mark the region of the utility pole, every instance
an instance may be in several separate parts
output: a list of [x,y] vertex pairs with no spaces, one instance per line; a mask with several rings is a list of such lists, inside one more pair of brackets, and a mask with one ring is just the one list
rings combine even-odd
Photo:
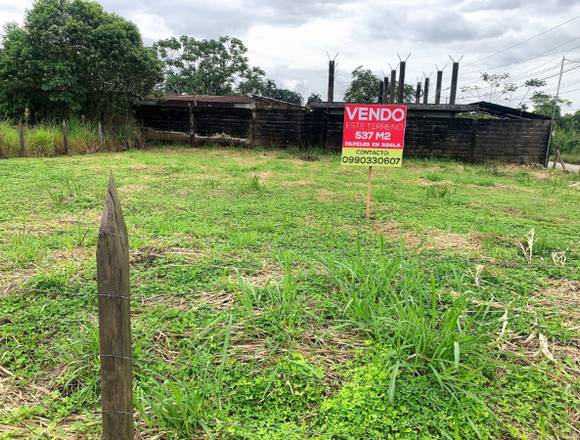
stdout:
[[[563,73],[564,65],[566,59],[563,55],[558,81],[556,94],[554,99],[552,116],[551,119],[549,136],[546,150],[545,163],[545,167],[548,167],[549,158],[551,143],[553,135],[555,120],[557,104],[558,102],[561,83]],[[555,168],[556,157],[553,164]]]

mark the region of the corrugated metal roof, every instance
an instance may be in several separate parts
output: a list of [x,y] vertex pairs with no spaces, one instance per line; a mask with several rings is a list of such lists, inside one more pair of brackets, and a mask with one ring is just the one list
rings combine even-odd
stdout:
[[[409,103],[405,104],[409,112],[426,113],[436,113],[440,112],[453,113],[463,113],[479,111],[483,112],[503,118],[516,119],[530,119],[547,120],[547,117],[533,113],[523,111],[509,107],[482,101],[468,104],[421,104]],[[312,103],[308,106],[315,110],[324,109],[337,112],[342,112],[346,102],[321,102],[319,103]]]
[[253,101],[252,97],[246,96],[222,96],[200,95],[167,95],[162,99],[168,101],[178,101],[208,103],[240,104],[249,104]]

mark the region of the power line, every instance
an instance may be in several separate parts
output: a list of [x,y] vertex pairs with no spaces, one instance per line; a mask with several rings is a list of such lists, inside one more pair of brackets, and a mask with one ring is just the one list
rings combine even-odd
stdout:
[[529,79],[530,78],[535,78],[539,76],[545,75],[549,73],[559,71],[559,67],[560,61],[548,67],[543,69],[537,70],[532,70],[525,73],[519,74],[511,78],[514,81],[519,81],[525,78]]
[[[539,78],[537,79],[544,80],[545,80],[557,77],[561,74],[558,72],[547,77]],[[579,69],[580,69],[580,65],[573,67],[562,71],[562,73],[565,73]]]
[[[518,65],[527,63],[535,59],[545,56],[549,55],[553,52],[556,52],[559,48],[579,39],[580,39],[580,35],[550,48],[543,52],[525,60],[515,63],[511,62],[497,66],[491,67],[485,70],[495,70],[500,68],[507,67],[514,65]],[[481,71],[481,69],[476,69],[469,71],[462,74],[467,75]],[[531,69],[533,70],[546,64],[552,60],[541,64]],[[568,52],[577,48],[580,47],[580,45],[567,49]]]
[[580,91],[580,88],[575,88],[577,89],[567,90],[563,90],[562,93],[564,93],[568,94],[573,92]]
[[[554,78],[559,77],[560,73],[558,69],[558,72],[545,76],[537,78],[535,78],[541,81],[546,81]],[[580,65],[573,67],[563,70],[562,74],[565,73],[580,69]],[[525,86],[525,81],[523,82],[516,82],[512,83],[517,87],[521,87]],[[463,86],[464,87],[465,87],[469,85],[469,83]],[[480,87],[478,86],[471,86],[474,87]]]
[[[529,70],[525,73],[519,74],[515,77],[509,77],[514,81],[519,81],[525,77],[532,78],[537,75],[543,75],[549,72],[558,72],[560,63],[559,60],[557,63],[547,68],[542,69],[537,71],[533,69]],[[464,84],[463,86],[468,86],[479,82],[483,82],[482,78],[478,78]],[[535,67],[541,67],[541,66],[554,61],[554,58],[547,61]]]
[[[528,79],[547,74],[548,72],[552,72],[555,74],[542,78],[535,78],[537,79],[544,80],[552,78],[558,76],[560,61],[548,67],[540,70],[534,70],[535,68],[530,69],[513,77],[509,78],[514,82],[518,82],[525,78]],[[464,84],[464,86],[470,85],[478,82],[482,82],[484,81],[480,78],[477,79]],[[547,61],[535,67],[541,67],[541,66],[554,61],[554,58]],[[568,70],[574,70],[573,68]]]
[[467,66],[473,65],[497,55],[503,53],[516,47],[518,47],[530,41],[548,33],[565,25],[580,18],[580,14],[576,16],[561,23],[548,29],[534,35],[522,41],[497,51],[465,65],[464,67]]
[[[558,60],[560,56],[565,55],[578,48],[580,48],[580,44],[575,46],[568,49],[564,52],[558,55]],[[555,59],[551,59],[541,64],[537,65],[531,69],[531,70],[535,70],[535,69],[543,66],[544,65],[549,63],[549,62],[554,60]],[[528,73],[530,70],[529,70],[527,71],[518,75],[528,75]]]

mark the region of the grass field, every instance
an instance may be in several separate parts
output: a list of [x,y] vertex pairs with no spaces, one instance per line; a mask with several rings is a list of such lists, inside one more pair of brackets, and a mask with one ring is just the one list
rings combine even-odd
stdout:
[[0,438],[98,438],[100,431],[95,266],[96,235],[109,173],[115,175],[130,236],[136,421],[138,438],[333,439],[392,438],[506,439],[579,438],[579,397],[580,177],[537,168],[493,165],[471,165],[442,161],[405,161],[403,168],[375,171],[372,220],[364,220],[366,169],[341,167],[338,156],[275,150],[204,149],[150,150],[45,159],[9,159],[0,162]]

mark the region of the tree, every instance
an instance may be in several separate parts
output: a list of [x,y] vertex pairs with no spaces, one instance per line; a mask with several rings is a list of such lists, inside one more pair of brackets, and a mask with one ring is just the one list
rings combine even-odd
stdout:
[[282,101],[298,105],[302,105],[302,97],[299,93],[286,89],[282,89],[274,87],[273,89],[268,92],[265,96]]
[[[414,103],[415,101],[415,87],[409,84],[405,84],[403,90],[403,103],[409,104],[410,103]],[[395,82],[394,93],[395,95],[394,102],[397,102],[398,97],[398,93],[399,83],[398,81]]]
[[36,64],[32,57],[27,32],[13,23],[4,26],[4,35],[0,52],[0,115],[8,116],[23,115],[26,107],[30,105],[33,100],[40,100],[45,98],[35,93],[38,78]]
[[527,111],[527,105],[523,104],[524,100],[526,99],[528,95],[531,90],[546,86],[546,81],[544,80],[536,79],[532,78],[530,79],[529,79],[524,82],[524,86],[526,87],[526,91],[522,97],[519,104],[519,108],[524,111]]
[[236,84],[242,80],[244,76],[254,74],[258,76],[262,73],[260,69],[250,69],[247,57],[247,49],[241,40],[226,36],[222,36],[215,40],[199,40],[190,36],[184,35],[178,38],[174,37],[158,41],[153,46],[165,67],[165,77],[163,85],[164,90],[169,93],[184,94],[228,95],[234,94]]
[[533,110],[534,112],[551,118],[554,111],[554,105],[556,110],[555,117],[557,120],[561,118],[561,106],[566,104],[566,106],[571,104],[571,102],[562,98],[555,99],[555,96],[549,95],[542,91],[538,91],[534,93],[530,99],[533,105]]
[[485,84],[484,86],[477,85],[461,87],[462,93],[477,99],[492,102],[507,101],[511,102],[514,92],[518,89],[517,85],[509,80],[511,76],[507,73],[491,74],[483,72],[480,77]]
[[241,40],[227,36],[220,37],[216,40],[199,40],[190,36],[184,35],[178,38],[170,38],[158,41],[153,46],[164,65],[164,79],[162,87],[165,92],[179,94],[233,95],[237,94],[269,97],[293,103],[300,104],[302,99],[300,95],[292,91],[278,88],[273,80],[269,79],[261,68],[250,66],[247,57],[247,49]]
[[5,29],[0,56],[0,112],[10,116],[19,116],[25,106],[37,117],[53,117],[74,114],[85,114],[90,117],[110,116],[129,109],[133,102],[148,93],[161,78],[161,66],[153,51],[144,47],[137,26],[114,14],[106,13],[97,2],[82,0],[37,0],[25,15],[24,26],[9,25]]
[[266,78],[264,71],[258,67],[253,67],[242,74],[242,79],[237,90],[241,95],[252,95],[267,96],[272,90],[276,88],[276,84],[273,80]]
[[369,69],[363,69],[361,65],[352,72],[352,80],[345,93],[345,102],[352,103],[371,104],[377,102],[380,89],[381,80]]
[[316,93],[311,93],[307,100],[307,105],[311,105],[313,103],[321,103],[322,101],[321,95]]
[[[381,90],[381,79],[369,69],[363,69],[361,65],[352,72],[352,80],[345,94],[345,101],[352,103],[365,103],[369,104],[378,102],[378,97]],[[403,90],[403,103],[410,103],[414,102],[414,87],[406,83]],[[395,81],[395,95],[398,95],[398,90],[399,84]]]

